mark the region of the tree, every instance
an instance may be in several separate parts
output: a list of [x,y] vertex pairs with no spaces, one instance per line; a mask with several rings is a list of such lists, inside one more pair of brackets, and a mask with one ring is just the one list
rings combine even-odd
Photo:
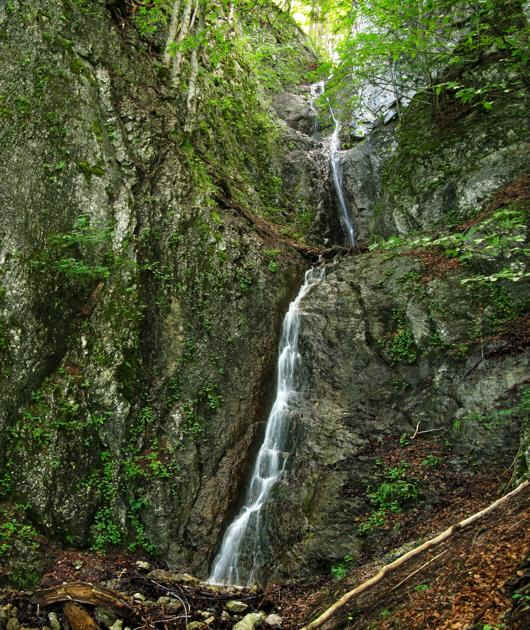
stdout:
[[[345,82],[352,82],[355,89],[368,84],[389,92],[397,98],[417,92],[436,107],[440,93],[449,90],[460,100],[481,103],[487,108],[493,105],[495,92],[520,89],[528,79],[529,51],[529,23],[525,16],[521,0],[358,0],[354,3],[343,0],[320,0],[319,18],[340,36],[330,89],[343,87]],[[512,84],[486,83],[460,80],[463,68],[478,65],[492,55],[510,65],[519,78]]]

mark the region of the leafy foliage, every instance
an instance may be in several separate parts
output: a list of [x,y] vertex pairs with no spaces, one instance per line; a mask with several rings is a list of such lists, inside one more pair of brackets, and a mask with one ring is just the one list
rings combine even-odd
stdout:
[[[526,87],[529,61],[529,25],[521,10],[521,2],[517,0],[421,0],[362,0],[352,3],[342,0],[319,0],[317,9],[310,10],[311,19],[329,24],[338,41],[338,64],[329,63],[322,69],[327,74],[334,73],[329,85],[330,93],[341,90],[345,83],[352,83],[358,88],[367,83],[396,97],[398,102],[416,91],[437,109],[443,93],[449,93],[459,101],[491,109],[500,93],[512,92]],[[510,80],[487,79],[479,75],[463,78],[460,70],[464,67],[479,64],[489,56],[496,56],[510,66]]]
[[367,534],[377,528],[381,527],[385,524],[387,512],[398,513],[420,499],[420,493],[418,485],[416,481],[407,477],[408,464],[404,462],[383,472],[382,480],[374,489],[367,493],[370,502],[376,509],[360,524],[358,529],[360,534]]

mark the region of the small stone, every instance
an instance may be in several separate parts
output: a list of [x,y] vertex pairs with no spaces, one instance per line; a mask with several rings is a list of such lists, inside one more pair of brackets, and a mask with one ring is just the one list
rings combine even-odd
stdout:
[[204,619],[204,623],[208,624],[206,625],[211,625],[215,620],[215,616],[212,615]]
[[253,630],[265,619],[266,615],[264,612],[261,611],[257,613],[250,613],[244,616],[243,619],[233,626],[233,630]]
[[78,571],[83,567],[83,563],[81,562],[74,564],[74,567],[77,572]]
[[212,614],[211,611],[205,610],[196,611],[198,612],[196,613],[204,619],[208,618]]
[[51,630],[61,630],[61,625],[55,612],[50,612],[48,615],[49,625],[50,623]]
[[97,607],[94,612],[94,616],[97,622],[107,628],[111,628],[117,619],[117,615],[109,609],[101,607]]
[[136,593],[132,596],[134,600],[143,602],[146,601],[146,597],[142,594],[140,593]]
[[0,621],[5,621],[10,616],[10,612],[13,607],[13,605],[11,604],[7,604],[1,607],[0,608]]
[[238,600],[229,600],[225,605],[226,609],[232,613],[240,613],[244,612],[248,609],[248,605]]
[[282,625],[282,617],[276,614],[269,614],[265,619],[264,621],[265,625],[274,628],[280,628]]
[[152,567],[150,563],[146,561],[138,560],[135,564],[136,568],[141,571],[150,571]]

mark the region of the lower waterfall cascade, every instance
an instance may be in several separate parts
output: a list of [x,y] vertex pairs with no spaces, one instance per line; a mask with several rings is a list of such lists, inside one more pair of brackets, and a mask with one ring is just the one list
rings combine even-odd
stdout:
[[277,383],[275,399],[267,421],[264,439],[258,453],[246,493],[243,507],[225,532],[220,549],[214,561],[209,580],[212,584],[252,584],[258,576],[263,562],[263,542],[264,534],[261,510],[267,501],[271,491],[283,474],[289,455],[285,450],[288,435],[290,415],[295,407],[300,387],[298,366],[300,361],[298,343],[301,319],[303,315],[301,304],[305,297],[324,278],[324,266],[309,269],[306,273],[304,281],[296,297],[291,303],[283,321],[277,368]]

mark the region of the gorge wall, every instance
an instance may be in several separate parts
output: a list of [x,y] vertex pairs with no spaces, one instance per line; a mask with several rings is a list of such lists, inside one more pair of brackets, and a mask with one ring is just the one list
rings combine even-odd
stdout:
[[[251,7],[234,21],[222,3],[210,2],[199,18],[207,35],[198,50],[184,52],[178,76],[164,59],[168,23],[136,23],[125,2],[0,1],[1,226],[0,231],[0,497],[2,514],[62,544],[99,549],[115,546],[149,554],[204,576],[241,494],[271,400],[280,323],[288,303],[322,247],[342,242],[324,143],[316,136],[307,75],[317,61],[296,26],[272,5],[267,16]],[[291,431],[293,458],[268,507],[271,575],[281,579],[325,573],[342,558],[363,553],[362,524],[371,521],[375,481],[385,479],[379,455],[404,443],[418,430],[430,431],[461,484],[485,468],[506,467],[527,448],[529,307],[528,256],[528,104],[526,92],[501,99],[491,113],[476,108],[437,120],[424,105],[414,103],[401,121],[381,126],[342,155],[346,191],[360,238],[362,252],[328,261],[325,278],[305,304],[300,337],[305,393]],[[33,580],[44,561],[37,546],[20,540],[3,557],[3,575]],[[416,515],[441,507],[434,487],[425,483]],[[392,534],[364,527],[385,548],[392,548]],[[516,475],[524,474],[524,455],[516,463]]]
[[[270,394],[278,332],[285,307],[301,279],[308,262],[288,240],[311,244],[329,229],[321,209],[328,194],[325,178],[315,178],[316,187],[298,182],[307,172],[293,173],[285,187],[281,175],[294,151],[314,170],[326,168],[325,156],[311,157],[312,140],[287,130],[271,110],[269,92],[288,79],[297,82],[315,60],[294,24],[273,7],[267,20],[251,7],[237,27],[246,33],[243,47],[228,46],[219,59],[219,40],[234,30],[221,4],[211,3],[201,20],[211,37],[200,50],[201,72],[190,116],[189,87],[194,75],[189,52],[183,60],[176,83],[162,59],[168,26],[152,31],[134,21],[129,3],[18,1],[0,3],[2,120],[1,167],[1,319],[0,490],[7,520],[28,521],[41,533],[63,543],[102,549],[114,545],[158,554],[173,565],[186,565],[204,574],[222,526],[245,481],[249,453],[260,430]],[[14,549],[13,561],[21,572],[31,574],[29,559]],[[273,54],[275,71],[267,71]],[[296,53],[295,69],[289,58]]]

